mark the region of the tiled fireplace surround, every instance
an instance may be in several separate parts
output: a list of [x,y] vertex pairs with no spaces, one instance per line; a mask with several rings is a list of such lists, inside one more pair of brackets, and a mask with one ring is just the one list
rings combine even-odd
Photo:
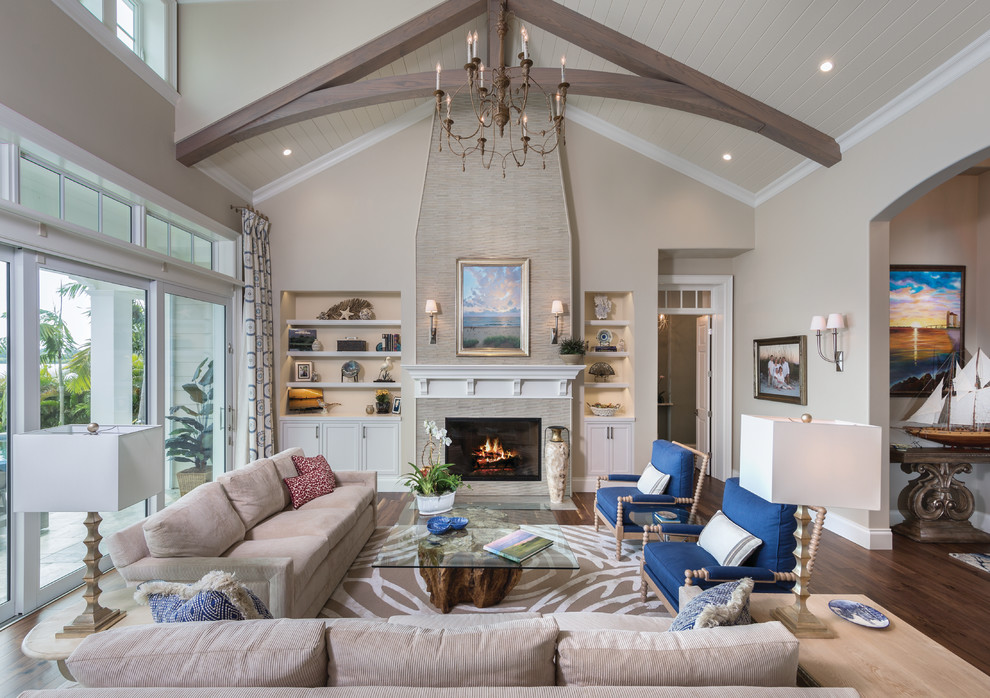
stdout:
[[[570,232],[558,153],[547,156],[544,170],[538,158],[519,169],[510,160],[504,178],[497,162],[487,171],[478,160],[469,159],[463,164],[439,138],[435,123],[417,230],[416,255],[417,287],[416,364],[403,364],[403,372],[413,379],[416,417],[416,459],[425,445],[424,419],[442,424],[447,416],[478,417],[538,417],[542,420],[541,443],[548,426],[563,425],[570,430],[572,455],[574,450],[574,379],[584,366],[565,366],[550,339],[553,317],[550,313],[552,300],[563,300],[566,313],[560,319],[561,337],[568,337],[575,312],[571,302],[573,280]],[[457,259],[511,259],[530,259],[529,300],[529,356],[497,357],[457,356],[455,339],[457,272]],[[548,495],[544,467],[541,482],[473,482],[471,493],[485,495]],[[428,298],[438,301],[437,344],[429,344],[429,317],[422,312]],[[453,118],[465,124],[472,117],[455,106]],[[567,479],[567,495],[570,491],[570,473]]]

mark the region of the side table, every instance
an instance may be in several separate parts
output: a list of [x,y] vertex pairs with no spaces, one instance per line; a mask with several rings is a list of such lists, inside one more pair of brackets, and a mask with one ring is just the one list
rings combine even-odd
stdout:
[[[854,594],[812,594],[808,600],[808,607],[836,636],[830,639],[800,639],[799,662],[803,674],[817,685],[829,687],[853,687],[864,697],[959,695],[964,696],[990,695],[990,677],[971,665],[864,595]],[[888,617],[890,624],[885,630],[862,627],[838,617],[827,607],[831,599],[846,599],[860,602],[878,609]],[[770,612],[773,607],[791,605],[794,601],[793,594],[752,594],[751,599],[751,614],[756,622],[770,621]]]
[[[73,608],[35,626],[23,639],[21,649],[24,655],[34,659],[56,661],[62,676],[71,681],[75,681],[65,664],[65,660],[84,638],[73,638],[59,639],[55,636],[80,613],[80,608]],[[112,628],[153,623],[150,607],[136,604],[133,597],[135,590],[132,586],[101,593],[101,603],[109,608],[115,608],[125,611],[127,615]]]

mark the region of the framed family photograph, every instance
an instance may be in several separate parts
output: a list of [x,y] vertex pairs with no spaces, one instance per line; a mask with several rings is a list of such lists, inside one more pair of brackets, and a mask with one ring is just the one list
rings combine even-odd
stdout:
[[297,361],[295,364],[295,381],[311,381],[313,372],[313,361]]
[[401,410],[401,397],[394,397],[392,407],[392,414],[400,414]]
[[794,336],[754,340],[754,398],[804,405],[807,405],[807,367],[806,336]]
[[965,267],[937,265],[890,265],[889,310],[890,396],[918,397],[930,395],[940,380],[946,378],[954,356],[959,364],[963,364]]
[[460,356],[529,356],[529,259],[462,259],[457,261],[457,298],[456,353]]

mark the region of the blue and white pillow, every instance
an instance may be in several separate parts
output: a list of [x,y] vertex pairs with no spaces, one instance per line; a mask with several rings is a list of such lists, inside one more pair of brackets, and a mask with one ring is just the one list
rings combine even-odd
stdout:
[[155,623],[225,620],[268,619],[274,618],[264,603],[249,589],[236,581],[233,574],[213,570],[196,583],[188,584],[153,580],[139,585],[134,597],[138,603],[149,605]]
[[733,625],[747,625],[753,623],[749,610],[749,600],[755,581],[747,576],[739,580],[720,584],[709,589],[696,596],[683,606],[669,628],[669,632]]

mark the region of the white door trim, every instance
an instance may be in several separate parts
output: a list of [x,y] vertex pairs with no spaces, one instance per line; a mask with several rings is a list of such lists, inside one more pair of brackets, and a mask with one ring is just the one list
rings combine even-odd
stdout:
[[698,308],[662,309],[664,313],[690,315],[710,314],[712,318],[713,339],[711,347],[712,352],[712,391],[711,400],[712,412],[711,475],[723,481],[732,475],[732,453],[733,425],[732,402],[732,339],[733,277],[729,275],[658,275],[658,289],[705,290],[712,293],[711,309]]

